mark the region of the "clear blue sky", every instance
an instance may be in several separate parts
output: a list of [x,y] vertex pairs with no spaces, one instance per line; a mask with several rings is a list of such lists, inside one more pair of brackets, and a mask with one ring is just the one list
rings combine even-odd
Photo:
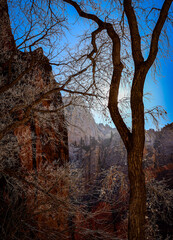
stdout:
[[[159,84],[161,88],[163,100],[163,104],[165,107],[168,113],[168,116],[173,123],[173,54],[172,56],[172,60],[170,59],[168,59],[164,61],[162,61],[161,72],[163,75],[164,76],[159,79],[160,83],[161,84]],[[173,41],[173,37],[172,40],[170,41]],[[159,96],[158,97],[159,99]]]
[[[155,80],[149,72],[145,85],[145,92],[148,92],[152,94],[149,96],[150,100],[145,100],[145,104],[147,108],[153,107],[158,105],[163,107],[167,112],[167,116],[166,120],[160,119],[160,127],[163,127],[165,124],[173,122],[173,60],[173,54],[170,53],[169,57],[167,58],[160,59],[160,73],[156,75]],[[152,122],[146,122],[146,129],[151,128],[153,127]]]

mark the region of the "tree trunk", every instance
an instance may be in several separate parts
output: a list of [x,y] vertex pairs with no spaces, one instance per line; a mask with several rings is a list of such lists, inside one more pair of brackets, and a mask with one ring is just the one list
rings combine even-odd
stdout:
[[144,173],[142,168],[143,148],[139,143],[138,147],[139,148],[135,147],[128,151],[128,167],[130,186],[130,193],[129,210],[128,240],[144,240],[145,238],[145,223],[146,201],[146,195],[145,182],[145,178]]

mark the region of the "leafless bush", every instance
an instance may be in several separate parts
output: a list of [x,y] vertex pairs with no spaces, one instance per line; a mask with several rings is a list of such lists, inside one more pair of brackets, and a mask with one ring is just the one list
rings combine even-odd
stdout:
[[147,184],[147,199],[148,197],[147,204],[148,213],[147,216],[147,232],[148,238],[146,239],[152,239],[150,240],[157,239],[172,239],[173,236],[170,230],[172,229],[173,221],[173,190],[169,188],[167,183],[166,180],[159,181],[157,180],[153,180]]
[[[105,204],[106,198],[100,197],[97,199],[97,203],[101,202],[101,208],[96,208],[93,212],[95,202],[91,204],[93,196],[98,189],[93,192],[89,191],[86,193],[85,185],[86,183],[82,181],[82,174],[79,169],[76,169],[70,165],[60,166],[54,164],[50,164],[44,166],[37,171],[31,171],[29,172],[21,168],[14,171],[1,168],[1,184],[2,188],[1,195],[1,204],[2,208],[1,217],[1,229],[3,240],[12,239],[10,240],[23,239],[76,239],[71,236],[78,236],[82,239],[117,239],[114,234],[107,232],[108,225],[113,223],[108,223],[109,219],[112,213],[110,201]],[[92,224],[96,224],[104,228],[93,228]],[[107,216],[99,218],[103,215]]]

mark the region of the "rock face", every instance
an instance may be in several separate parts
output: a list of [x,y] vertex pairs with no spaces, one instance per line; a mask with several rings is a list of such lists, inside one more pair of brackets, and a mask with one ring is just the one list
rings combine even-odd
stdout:
[[[16,139],[16,144],[18,144],[20,149],[19,152],[21,164],[28,169],[39,168],[40,164],[47,162],[59,161],[61,164],[68,160],[67,133],[63,110],[58,110],[63,105],[60,93],[54,93],[42,99],[43,94],[57,86],[52,76],[51,67],[48,62],[48,60],[43,54],[42,49],[39,49],[31,53],[24,53],[17,51],[14,53],[10,60],[11,61],[10,65],[11,76],[9,77],[8,66],[9,62],[1,63],[3,69],[1,77],[2,88],[8,82],[9,85],[13,83],[16,79],[20,77],[20,80],[12,87],[2,93],[0,110],[1,114],[1,131],[7,130],[11,128],[14,131],[7,131],[7,135],[3,137],[1,147],[5,150],[0,152],[5,154],[6,145],[5,147],[5,142],[11,143],[8,140],[10,135],[9,132],[11,132],[11,139]],[[33,59],[35,65],[28,71],[28,67]],[[31,109],[30,114],[27,116],[27,111]],[[10,158],[9,161],[13,162],[15,158]],[[14,143],[7,149],[12,148]],[[56,110],[58,111],[56,113],[52,112]],[[36,104],[38,100],[39,104]]]
[[126,152],[120,137],[116,129],[109,126],[110,125],[96,124],[96,123],[90,112],[86,107],[71,106],[66,109],[69,123],[68,126],[68,130],[69,148],[70,160],[75,163],[79,166],[84,168],[87,176],[87,181],[90,176],[95,176],[102,170],[109,169],[109,167],[116,165],[124,165],[125,163]]
[[[67,138],[67,134],[63,111],[61,110],[56,113],[51,113],[52,110],[56,110],[62,106],[62,101],[60,93],[54,93],[40,101],[40,104],[34,105],[37,100],[40,99],[44,92],[51,90],[56,85],[52,75],[50,66],[47,59],[44,56],[41,49],[39,49],[30,54],[26,53],[16,52],[13,57],[11,69],[14,73],[11,78],[11,82],[15,80],[18,76],[22,75],[25,70],[31,61],[33,54],[36,61],[39,61],[39,65],[34,66],[29,73],[24,74],[20,81],[11,88],[3,93],[1,109],[1,127],[4,129],[11,124],[19,123],[14,129],[14,135],[20,147],[20,159],[22,163],[22,167],[26,165],[27,169],[39,168],[40,164],[44,164],[46,162],[60,161],[61,162],[68,160]],[[25,117],[28,107],[32,106],[34,108],[31,113],[32,117],[28,116],[25,122]],[[2,71],[8,78],[8,72]],[[24,119],[25,124],[20,124],[20,122]],[[6,82],[5,77],[2,79]],[[7,114],[3,113],[8,110]]]
[[10,22],[8,14],[8,8],[7,1],[5,0],[1,0],[0,5],[0,14],[1,12],[0,19],[0,31],[1,35],[0,48],[0,54],[2,54],[1,56],[5,54],[5,55],[12,51],[16,49],[14,38],[12,34],[11,29]]
[[84,106],[77,106],[71,105],[66,108],[66,113],[68,121],[68,126],[69,124],[68,131],[68,135],[69,143],[73,143],[80,144],[82,138],[82,141],[87,145],[91,144],[90,143],[90,139],[94,137],[97,141],[100,133],[96,123],[95,123],[94,119],[91,114],[89,110]]
[[[68,160],[68,142],[67,129],[64,115],[63,104],[60,92],[54,92],[52,91],[57,85],[53,77],[52,69],[47,58],[44,55],[41,47],[32,52],[22,52],[17,50],[15,44],[10,25],[7,2],[3,0],[0,3],[0,92],[1,96],[0,113],[0,165],[1,169],[0,182],[1,187],[0,196],[0,212],[1,210],[0,218],[4,224],[0,225],[1,237],[4,239],[13,239],[12,235],[6,236],[4,234],[8,233],[7,224],[13,214],[14,225],[17,220],[14,219],[19,217],[19,212],[14,215],[14,209],[10,209],[10,204],[14,203],[16,209],[22,209],[23,213],[28,211],[28,204],[33,207],[34,215],[38,211],[47,211],[46,206],[43,208],[43,203],[47,198],[37,193],[36,186],[40,183],[44,190],[44,185],[49,180],[40,175],[47,172],[46,168],[51,166],[54,172],[57,166],[63,166]],[[62,222],[58,222],[59,215],[52,217],[47,214],[46,217],[43,213],[38,219],[34,219],[36,225],[41,226],[41,222],[48,226],[63,230],[66,223],[67,219]],[[19,233],[17,229],[13,237],[22,239],[24,232],[22,225]],[[58,183],[50,191],[51,194],[57,194],[59,186],[63,190],[62,183]],[[23,191],[26,182],[30,183],[27,189],[28,193]],[[19,187],[17,192],[17,181],[25,184]],[[20,202],[25,202],[25,207],[22,208]],[[11,222],[11,233],[13,230],[13,226]],[[39,235],[39,239],[45,239],[45,238]],[[13,198],[17,198],[16,205]],[[46,93],[52,90],[51,95]],[[67,190],[63,194],[67,196]],[[10,184],[15,187],[9,187]],[[51,179],[49,171],[49,179]],[[34,235],[30,238],[34,239]]]
[[147,131],[146,134],[145,154],[146,166],[152,166],[156,168],[159,167],[169,164],[173,162],[173,123],[167,125],[160,130],[159,131],[155,131],[152,129]]

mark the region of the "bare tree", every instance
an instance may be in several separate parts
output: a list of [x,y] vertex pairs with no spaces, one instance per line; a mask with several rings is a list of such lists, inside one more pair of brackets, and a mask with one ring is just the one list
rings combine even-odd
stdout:
[[[149,44],[144,47],[141,43],[141,35],[139,31],[139,28],[142,24],[137,16],[141,8],[143,9],[137,1],[126,0],[117,2],[122,15],[118,15],[118,8],[112,8],[112,11],[108,12],[106,10],[101,11],[100,9],[104,8],[104,4],[98,9],[94,1],[78,2],[71,0],[64,0],[64,2],[73,6],[76,10],[79,16],[92,22],[98,26],[91,34],[91,39],[92,48],[87,57],[91,60],[93,66],[92,71],[94,76],[96,72],[100,70],[100,80],[102,75],[101,69],[97,69],[97,60],[101,61],[97,56],[98,52],[101,51],[97,46],[103,32],[108,36],[111,46],[111,53],[112,57],[109,61],[111,68],[111,77],[108,107],[113,121],[118,130],[127,150],[128,170],[130,185],[129,218],[129,223],[128,236],[129,240],[140,239],[145,239],[145,223],[146,201],[145,178],[142,165],[144,144],[145,140],[144,108],[143,99],[143,90],[147,74],[154,62],[157,56],[160,36],[162,32],[164,24],[168,18],[168,13],[172,3],[172,0],[165,0],[160,8],[151,7],[146,18],[153,12],[157,11],[156,16],[152,19],[150,15],[149,20],[155,22],[148,25],[150,30],[148,33],[149,38],[147,40]],[[132,84],[130,98],[130,106],[132,114],[132,127],[130,131],[122,117],[119,110],[119,106],[118,95],[120,87],[120,82],[122,78],[124,65],[121,55],[121,46],[124,40],[123,35],[131,42],[131,55],[134,66],[134,71],[132,77]],[[114,19],[109,21],[109,17],[117,14],[119,18],[118,20]],[[117,28],[118,22],[121,28],[121,31]],[[126,32],[124,32],[126,25],[128,27]],[[141,32],[146,31],[144,27]],[[92,14],[87,12],[92,10]],[[106,20],[101,20],[104,16]],[[104,57],[103,61],[107,61]],[[143,34],[145,38],[147,35]],[[147,46],[147,53],[145,50]]]
[[[18,145],[15,138],[13,146],[13,151],[8,147],[9,143],[15,136],[10,133],[29,121],[31,121],[38,113],[37,117],[42,119],[45,124],[45,114],[50,113],[47,123],[50,123],[51,115],[55,116],[59,108],[49,105],[50,109],[46,108],[43,103],[49,103],[49,95],[57,97],[56,93],[62,91],[72,94],[76,93],[91,97],[104,93],[104,85],[109,77],[111,81],[110,83],[109,100],[108,107],[113,121],[116,126],[127,149],[130,186],[129,225],[129,239],[145,239],[145,222],[146,200],[145,180],[142,165],[143,151],[145,138],[144,119],[143,89],[147,73],[155,61],[158,52],[159,40],[165,21],[170,19],[167,15],[173,0],[165,0],[162,7],[152,7],[145,16],[149,21],[158,19],[154,24],[149,24],[147,29],[151,29],[148,35],[144,35],[142,40],[148,41],[148,45],[141,43],[141,36],[139,32],[140,22],[137,15],[141,8],[137,0],[133,2],[129,0],[118,1],[120,13],[118,22],[116,19],[111,20],[111,14],[118,10],[117,6],[111,10],[105,13],[105,21],[101,20],[101,12],[96,11],[96,14],[90,14],[83,10],[82,4],[86,9],[88,5],[83,2],[81,5],[74,1],[70,0],[65,0],[61,2],[70,3],[77,11],[80,17],[87,19],[98,25],[97,29],[92,32],[91,37],[92,41],[91,46],[82,48],[82,52],[75,57],[70,53],[70,58],[57,62],[52,62],[52,66],[64,66],[57,73],[58,83],[47,83],[40,92],[40,86],[32,87],[33,79],[35,80],[40,68],[45,70],[51,79],[51,68],[48,60],[43,54],[42,49],[35,50],[36,47],[47,45],[51,47],[46,54],[51,58],[58,55],[53,53],[57,39],[54,34],[62,32],[64,20],[64,15],[58,15],[57,7],[61,6],[60,1],[33,1],[15,1],[17,5],[23,13],[22,17],[26,17],[27,21],[20,29],[18,20],[13,26],[13,32],[16,37],[14,38],[11,30],[8,12],[7,0],[1,0],[0,5],[1,14],[0,21],[0,30],[1,34],[0,45],[1,83],[0,92],[3,102],[1,109],[2,119],[0,136],[3,150],[5,145],[8,153],[4,158],[5,162],[10,159],[14,160]],[[130,101],[132,114],[132,130],[129,130],[122,117],[119,108],[118,94],[122,77],[128,77],[128,73],[122,69],[129,60],[130,55],[134,63],[134,68],[132,74],[132,84]],[[122,55],[120,51],[122,44],[125,51],[124,39],[128,40],[131,45],[131,54],[127,57]],[[30,80],[24,87],[26,91],[24,97],[22,89],[18,85],[22,85],[26,74],[30,74]],[[93,11],[97,10],[97,3],[90,1],[86,1],[90,3]],[[23,62],[23,59],[25,63],[21,68],[19,62]],[[102,59],[102,53],[108,56]],[[14,1],[9,1],[9,5],[15,3]],[[88,34],[84,39],[88,40]],[[57,106],[62,107],[62,103]],[[23,53],[24,49],[27,53]]]

